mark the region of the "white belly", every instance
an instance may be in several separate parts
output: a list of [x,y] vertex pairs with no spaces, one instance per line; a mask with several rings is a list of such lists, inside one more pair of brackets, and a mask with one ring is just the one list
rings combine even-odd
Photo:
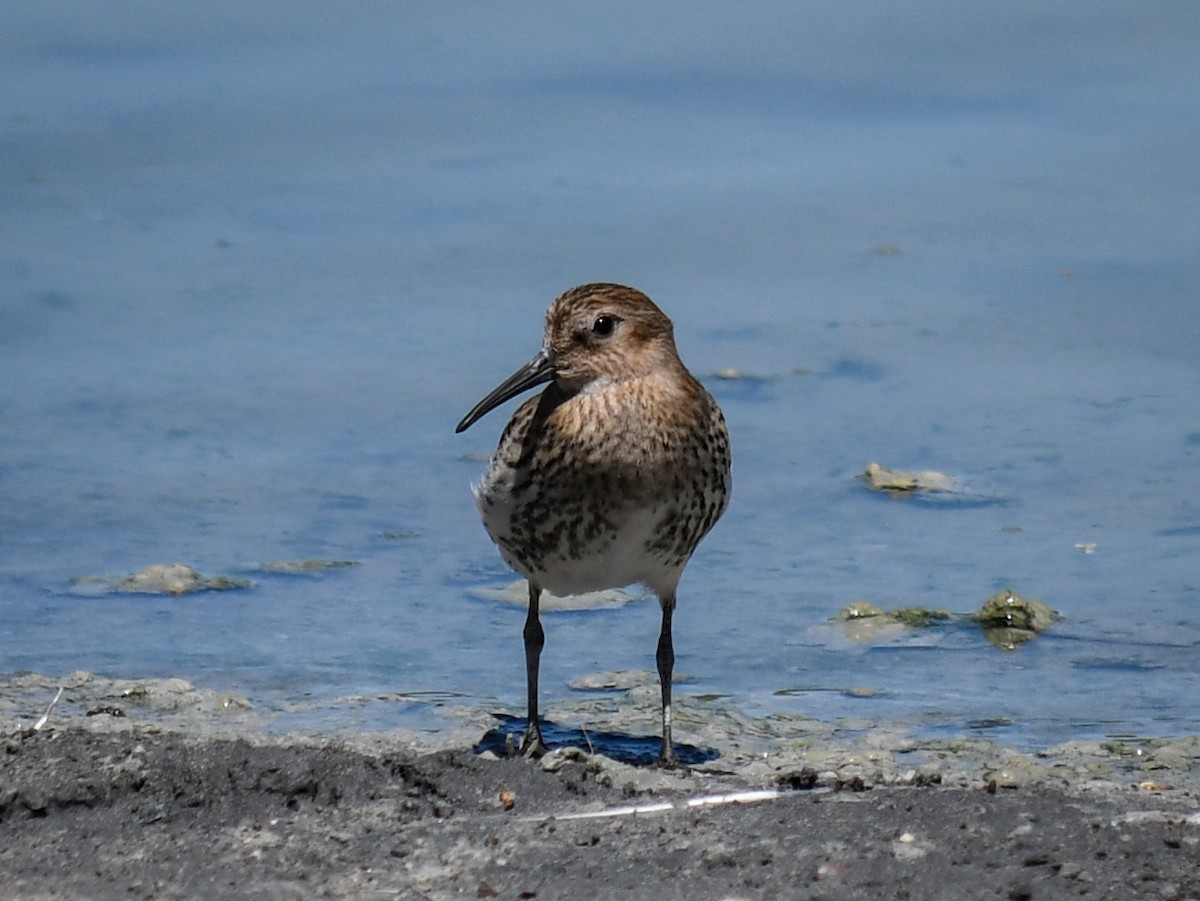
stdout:
[[485,529],[498,546],[505,561],[528,580],[557,595],[569,595],[620,587],[641,583],[656,591],[673,590],[679,578],[680,568],[669,566],[647,550],[664,516],[664,512],[654,508],[634,508],[614,514],[616,530],[604,532],[588,543],[573,548],[565,539],[547,548],[539,564],[534,566],[510,549],[512,506],[498,499],[490,505],[483,502],[477,490],[476,499]]

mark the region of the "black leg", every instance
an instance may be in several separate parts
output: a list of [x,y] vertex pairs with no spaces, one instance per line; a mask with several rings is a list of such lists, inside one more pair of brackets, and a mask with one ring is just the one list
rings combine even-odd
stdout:
[[673,768],[678,764],[672,741],[672,712],[671,691],[674,661],[672,630],[672,618],[675,605],[674,594],[668,597],[660,597],[662,611],[662,624],[657,649],[656,659],[662,695],[662,743],[659,760],[660,767]]
[[528,714],[527,730],[521,745],[521,755],[528,757],[540,757],[548,751],[541,734],[538,713],[538,679],[540,656],[544,643],[544,633],[539,617],[540,587],[530,581],[529,586],[529,603],[527,617],[523,632],[526,662]]

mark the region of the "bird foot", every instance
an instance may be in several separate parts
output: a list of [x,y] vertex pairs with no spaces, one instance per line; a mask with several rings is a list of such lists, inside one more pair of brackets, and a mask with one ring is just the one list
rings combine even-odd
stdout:
[[530,759],[539,759],[549,752],[549,750],[539,732],[534,732],[526,733],[520,748],[520,755],[525,758]]

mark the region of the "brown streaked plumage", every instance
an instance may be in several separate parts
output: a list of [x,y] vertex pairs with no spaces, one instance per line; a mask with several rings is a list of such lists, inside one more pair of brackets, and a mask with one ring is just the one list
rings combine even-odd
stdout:
[[549,382],[541,394],[522,403],[509,422],[475,496],[485,528],[507,562],[529,582],[529,608],[524,630],[529,718],[521,752],[533,757],[545,751],[538,720],[537,679],[544,634],[538,617],[541,590],[565,595],[642,583],[657,593],[663,613],[656,657],[663,702],[663,738],[660,762],[669,767],[677,762],[671,738],[671,682],[674,660],[671,626],[679,579],[696,546],[726,509],[731,489],[729,438],[720,407],[677,357],[671,320],[641,291],[616,284],[587,284],[559,296],[547,313],[543,347],[536,356],[477,404],[457,426],[460,433],[494,407],[536,385]]

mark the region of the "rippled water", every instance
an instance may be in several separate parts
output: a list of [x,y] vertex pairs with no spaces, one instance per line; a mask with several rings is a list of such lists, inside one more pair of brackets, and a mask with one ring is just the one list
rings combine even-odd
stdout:
[[[935,15],[878,3],[851,17],[834,5],[689,6],[673,15],[639,6],[326,9],[215,4],[183,10],[130,2],[97,22],[91,6],[53,2],[11,10],[0,43],[0,193],[0,670],[184,676],[206,685],[239,688],[267,711],[305,702],[307,722],[345,719],[337,697],[388,694],[394,702],[354,708],[361,726],[437,728],[439,704],[519,711],[524,696],[520,608],[496,596],[512,579],[475,519],[469,491],[510,407],[455,437],[459,416],[538,347],[543,310],[560,291],[586,280],[617,280],[643,287],[675,319],[681,354],[723,405],[735,443],[735,502],[684,575],[675,632],[682,694],[721,694],[746,711],[894,719],[930,734],[976,731],[1027,746],[1071,737],[1200,731],[1200,175],[1193,150],[1200,145],[1200,12],[1188,2],[1058,8],[1029,3]],[[573,695],[568,682],[592,670],[651,669],[658,614],[652,598],[547,616],[543,692],[549,703]],[[856,644],[825,623],[852,599],[970,613],[1003,586],[1043,599],[1065,617],[1049,634],[1010,654],[993,649],[967,621]],[[118,576],[172,560],[255,584],[252,589],[171,597],[114,593],[79,577]],[[967,493],[942,503],[871,495],[855,477],[870,462],[953,474]],[[359,564],[318,572],[273,572],[262,564],[314,558]]]

